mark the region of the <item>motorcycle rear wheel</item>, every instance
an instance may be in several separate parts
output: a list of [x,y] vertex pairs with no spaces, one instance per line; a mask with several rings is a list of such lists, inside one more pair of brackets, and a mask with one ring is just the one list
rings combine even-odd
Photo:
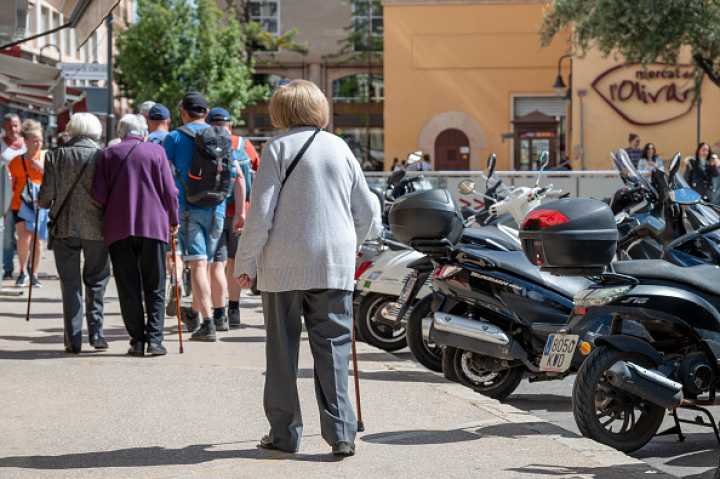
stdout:
[[[664,408],[610,385],[605,378],[605,372],[619,361],[627,360],[646,368],[652,368],[655,364],[644,355],[620,351],[606,345],[594,350],[580,368],[573,388],[572,401],[574,419],[582,435],[626,453],[635,451],[648,443],[653,437],[662,423],[665,412]],[[619,432],[613,432],[613,424],[617,425],[619,421]]]
[[390,303],[397,301],[397,297],[375,293],[371,293],[364,297],[361,301],[359,305],[355,322],[361,336],[366,343],[383,350],[388,351],[395,351],[403,348],[407,345],[406,338],[406,331],[404,327],[395,330],[391,327],[376,320],[376,316],[381,313],[383,308]]
[[485,396],[502,401],[515,391],[524,376],[525,367],[518,367],[497,371],[488,371],[481,368],[474,359],[483,355],[456,348],[446,347],[443,357],[443,370],[448,370],[453,372],[460,383]]
[[432,315],[432,295],[428,295],[420,300],[415,306],[408,318],[406,339],[408,347],[416,360],[425,367],[436,372],[442,372],[442,360],[443,354],[442,347],[438,344],[429,342],[423,338],[423,320]]

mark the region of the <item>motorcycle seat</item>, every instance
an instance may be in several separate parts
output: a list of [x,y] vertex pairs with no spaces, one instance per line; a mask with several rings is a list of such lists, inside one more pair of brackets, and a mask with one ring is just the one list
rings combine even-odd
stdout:
[[517,251],[521,249],[521,246],[510,239],[503,233],[495,227],[489,226],[484,227],[466,228],[460,241],[464,244],[468,245],[472,245],[480,243],[485,244],[487,239],[495,243],[505,248],[510,251]]
[[640,279],[652,279],[676,282],[716,296],[720,296],[720,268],[713,265],[705,264],[688,267],[681,267],[662,260],[635,260],[631,261],[619,261],[610,264],[615,273],[631,276]]
[[541,272],[539,268],[529,262],[521,251],[500,252],[496,251],[476,251],[477,254],[490,260],[500,269],[504,270],[537,284],[542,285],[555,292],[567,298],[573,298],[576,294],[595,283],[583,277],[562,277],[553,275],[545,272]]

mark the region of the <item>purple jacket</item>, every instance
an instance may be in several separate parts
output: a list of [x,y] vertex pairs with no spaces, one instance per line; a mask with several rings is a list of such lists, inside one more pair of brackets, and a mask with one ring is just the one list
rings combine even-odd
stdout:
[[[133,236],[155,239],[166,242],[169,240],[169,226],[178,226],[178,193],[164,148],[156,144],[143,142],[141,137],[129,134],[121,143],[106,148],[100,157],[91,191],[93,199],[106,207],[104,219],[106,240],[108,244]],[[132,147],[141,142],[132,152],[119,173],[111,192],[110,187],[116,172]]]

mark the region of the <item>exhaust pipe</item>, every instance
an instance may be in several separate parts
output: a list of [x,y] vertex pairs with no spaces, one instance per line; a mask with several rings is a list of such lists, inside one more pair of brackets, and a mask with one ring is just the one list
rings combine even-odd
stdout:
[[431,317],[424,317],[422,320],[422,334],[425,341],[430,341],[431,330],[433,322],[433,318]]
[[605,376],[611,385],[647,400],[664,408],[673,408],[679,406],[683,399],[682,384],[674,381],[653,370],[648,370],[628,361],[619,361],[605,372]]
[[531,371],[538,372],[540,368],[528,359],[528,354],[520,343],[508,336],[497,326],[484,322],[469,319],[464,317],[441,312],[434,313],[433,322],[430,329],[429,338],[433,342],[508,361],[519,360]]

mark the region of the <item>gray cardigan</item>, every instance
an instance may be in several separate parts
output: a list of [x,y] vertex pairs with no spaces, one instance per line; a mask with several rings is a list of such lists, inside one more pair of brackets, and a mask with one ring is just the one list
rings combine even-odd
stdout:
[[314,131],[310,126],[293,129],[272,139],[263,150],[262,159],[253,184],[245,228],[241,235],[235,260],[235,277],[246,274],[253,278],[257,275],[259,289],[268,292],[320,289],[335,289],[353,291],[354,285],[355,255],[370,230],[372,222],[372,198],[357,160],[343,140],[327,132],[320,132],[297,165],[281,190],[282,181],[291,162]]

